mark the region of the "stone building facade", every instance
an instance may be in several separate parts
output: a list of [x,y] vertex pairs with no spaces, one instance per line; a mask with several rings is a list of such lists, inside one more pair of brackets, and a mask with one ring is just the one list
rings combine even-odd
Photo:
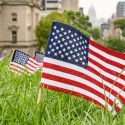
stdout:
[[71,11],[79,11],[79,0],[62,0],[62,11],[66,11],[64,10]]
[[41,15],[42,17],[46,16],[52,12],[54,11],[63,12],[66,10],[67,11],[79,11],[79,0],[41,0],[41,4],[42,2],[41,7],[42,8]]
[[0,0],[0,48],[9,50],[16,49],[20,49],[29,53],[34,49],[36,48],[38,44],[35,39],[35,35],[34,31],[37,24],[39,20],[40,10],[40,1],[38,0]]

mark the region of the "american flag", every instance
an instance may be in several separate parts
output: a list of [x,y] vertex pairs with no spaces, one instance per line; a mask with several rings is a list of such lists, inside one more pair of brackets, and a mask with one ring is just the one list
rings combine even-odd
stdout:
[[88,38],[79,31],[74,28],[64,24],[57,22],[53,22],[53,23],[50,36],[45,54],[43,64],[43,68],[41,82],[41,87],[43,86],[48,89],[57,91],[65,93],[69,93],[76,96],[82,97],[104,108],[107,107],[112,113],[114,115],[122,109],[122,106],[121,101],[124,105],[125,103],[125,70],[124,72],[125,64],[125,54],[114,51],[107,48],[99,44]]
[[39,67],[40,68],[42,68],[43,64],[44,54],[41,52],[36,51],[35,54],[34,58],[38,61]]
[[26,73],[31,74],[35,73],[35,72],[39,66],[37,61],[32,57],[23,52],[18,50],[14,50],[14,51],[11,62],[10,61],[10,66],[8,67],[12,68],[10,69],[19,73],[28,72]]
[[36,51],[35,54],[35,56],[34,56],[37,61],[42,62],[43,62],[44,54],[44,53]]

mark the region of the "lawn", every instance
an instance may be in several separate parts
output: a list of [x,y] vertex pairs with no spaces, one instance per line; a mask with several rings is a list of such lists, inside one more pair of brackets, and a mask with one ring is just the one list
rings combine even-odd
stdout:
[[123,109],[117,116],[113,117],[111,113],[107,111],[104,112],[101,108],[90,102],[81,98],[75,97],[70,95],[66,95],[61,93],[42,89],[42,99],[38,106],[37,103],[37,99],[40,83],[40,78],[41,74],[40,71],[33,75],[29,76],[25,74],[20,75],[14,73],[9,70],[8,66],[9,62],[9,58],[5,58],[4,60],[0,61],[0,125],[125,125],[125,110]]

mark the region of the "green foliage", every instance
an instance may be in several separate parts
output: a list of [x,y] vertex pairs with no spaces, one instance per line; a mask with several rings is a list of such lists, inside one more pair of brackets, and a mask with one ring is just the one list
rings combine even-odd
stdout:
[[60,22],[67,23],[68,21],[65,15],[62,14],[57,12],[54,12],[50,14],[46,17],[42,17],[37,27],[36,26],[36,30],[35,34],[36,32],[36,36],[40,44],[39,48],[43,47],[44,49],[47,43],[48,37],[49,39],[49,35],[51,28],[51,26],[53,21],[59,21]]
[[90,37],[90,36],[89,32],[88,32],[92,25],[91,24],[89,21],[89,17],[87,16],[81,15],[80,12],[69,11],[65,11],[64,14],[64,16],[65,14],[68,19],[68,23],[66,23],[72,26],[80,31],[87,36]]
[[125,38],[125,29],[123,29],[122,33],[122,37],[123,35]]
[[69,11],[65,11],[64,14],[66,14],[69,21],[69,24],[77,28],[82,30],[83,28],[86,32],[87,31],[91,28],[91,22],[90,24],[88,16],[81,15],[80,12]]
[[67,11],[63,12],[65,13],[53,12],[46,17],[42,17],[37,27],[36,28],[36,32],[35,32],[37,39],[39,42],[40,43],[39,48],[43,47],[44,49],[46,46],[47,42],[51,28],[52,22],[55,21],[61,22],[72,26],[75,28],[76,28],[89,37],[90,36],[88,32],[87,32],[91,27],[91,23],[89,22],[89,18],[86,16],[82,15],[81,16],[79,12]]
[[125,19],[117,19],[114,23],[116,27],[121,29],[122,30],[122,34],[125,38]]
[[121,29],[121,30],[125,29],[125,19],[117,19],[114,23],[116,27]]
[[92,28],[94,29],[90,29],[89,32],[91,34],[92,38],[96,40],[99,39],[100,39],[100,32],[98,28]]
[[125,52],[125,41],[118,38],[109,38],[109,39],[104,41],[103,44],[109,48],[113,50],[121,52]]
[[38,93],[39,89],[40,77],[41,75],[39,71],[35,74],[30,76],[24,74],[20,75],[13,73],[8,69],[8,65],[9,61],[8,59],[4,59],[4,60],[0,62],[0,70],[1,68],[0,77],[0,125],[124,125],[125,121],[125,113],[124,115],[125,110],[123,107],[123,110],[115,117],[113,117],[111,113],[107,111],[105,112],[100,108],[92,103],[81,98],[75,97],[70,95],[66,95],[61,93],[56,92],[42,89],[42,100],[40,104],[38,106],[36,103]]

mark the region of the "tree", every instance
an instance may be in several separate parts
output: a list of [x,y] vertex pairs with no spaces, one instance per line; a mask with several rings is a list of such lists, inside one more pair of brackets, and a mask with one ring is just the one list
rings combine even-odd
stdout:
[[99,39],[100,39],[100,33],[98,28],[92,28],[94,29],[90,29],[89,32],[91,34],[92,38],[96,40]]
[[109,39],[104,41],[104,43],[103,41],[104,45],[113,50],[121,52],[125,52],[125,41],[118,38],[109,38]]
[[125,38],[125,19],[117,19],[114,23],[115,27],[120,28],[122,30],[122,34]]
[[69,11],[65,11],[64,13],[67,17],[69,22],[67,23],[70,25],[81,31],[82,33],[89,37],[90,37],[90,35],[88,31],[89,31],[90,28],[91,30],[91,26],[92,26],[90,22],[89,21],[89,17],[87,16],[81,15],[80,12]]
[[125,38],[125,29],[123,29],[122,34]]
[[91,28],[92,25],[91,24],[89,21],[89,17],[87,16],[81,15],[80,12],[69,11],[65,11],[64,14],[66,14],[68,18],[70,24],[73,25],[73,26],[78,28],[79,27],[81,29],[83,29],[87,31]]
[[38,41],[39,43],[39,50],[41,47],[45,48],[47,41],[49,37],[50,29],[51,31],[51,26],[53,21],[59,21],[65,23],[69,22],[68,21],[65,15],[62,14],[57,12],[54,12],[50,14],[46,17],[42,17],[38,25],[37,25],[35,33]]
[[125,19],[117,19],[114,23],[114,24],[116,27],[121,29],[121,30],[125,29]]

